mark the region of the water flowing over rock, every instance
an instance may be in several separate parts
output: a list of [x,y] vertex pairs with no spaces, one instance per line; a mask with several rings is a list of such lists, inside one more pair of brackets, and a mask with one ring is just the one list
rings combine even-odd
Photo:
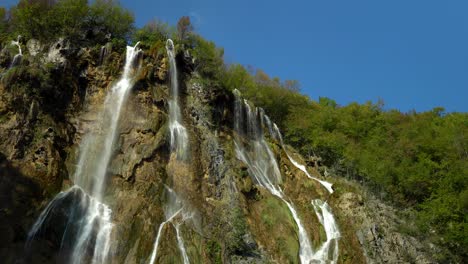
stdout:
[[171,98],[169,102],[169,126],[171,138],[171,148],[176,154],[179,159],[186,159],[188,154],[188,137],[186,129],[182,124],[182,119],[181,112],[179,104],[179,84],[177,70],[177,66],[175,60],[175,48],[172,40],[168,39],[166,45],[167,53],[169,58],[170,68],[170,73],[171,87],[170,94]]
[[[122,77],[110,90],[104,102],[103,110],[94,128],[98,131],[88,131],[80,146],[80,156],[75,173],[72,179],[75,185],[68,190],[60,193],[53,199],[41,214],[28,235],[27,251],[31,250],[30,246],[37,235],[48,223],[54,216],[52,212],[58,210],[67,210],[66,216],[68,219],[62,237],[61,248],[66,249],[69,255],[61,257],[71,263],[81,263],[85,261],[92,263],[105,263],[110,247],[110,236],[113,225],[111,221],[112,210],[103,202],[107,169],[113,150],[113,146],[117,133],[117,127],[121,111],[132,85],[132,78],[136,58],[140,51],[137,44],[133,47],[127,47],[126,60]],[[61,201],[72,199],[68,204],[63,205]]]
[[[177,66],[175,60],[174,45],[171,39],[167,39],[166,48],[170,63],[171,83],[171,98],[169,102],[169,125],[171,141],[171,152],[175,154],[177,159],[183,161],[187,159],[188,155],[188,136],[185,128],[181,123],[182,121],[178,98],[179,88],[177,70]],[[178,197],[174,190],[167,186],[165,186],[167,191],[168,197],[165,207],[165,212],[166,220],[160,224],[155,241],[153,251],[150,258],[150,264],[155,262],[162,233],[165,226],[169,223],[171,223],[176,232],[177,244],[180,252],[183,258],[183,263],[186,264],[190,263],[180,229],[180,225],[188,218],[189,212],[183,200]],[[172,222],[177,220],[178,215],[182,215],[182,219],[176,223]]]
[[189,213],[188,209],[184,207],[183,201],[178,197],[174,190],[166,186],[166,191],[168,199],[165,208],[165,212],[166,220],[160,224],[149,263],[151,264],[155,263],[160,242],[162,233],[165,226],[170,223],[176,231],[177,241],[180,252],[183,257],[184,263],[185,264],[189,263],[188,255],[187,255],[185,246],[182,238],[180,234],[180,224],[189,218],[190,213]]
[[280,131],[276,124],[273,124],[273,128],[270,127],[271,125],[271,121],[269,121],[269,123],[270,134],[279,141],[288,158],[295,167],[299,169],[306,174],[308,178],[318,181],[321,185],[327,189],[330,194],[332,194],[333,193],[332,184],[326,181],[318,179],[318,178],[311,176],[307,170],[304,165],[301,164],[296,161],[289,155],[283,142],[282,136]]
[[241,160],[247,164],[250,173],[256,183],[265,188],[285,203],[289,209],[297,225],[299,234],[300,250],[299,256],[302,263],[309,263],[313,255],[312,247],[306,231],[296,211],[291,203],[287,201],[279,185],[282,179],[276,160],[272,152],[263,138],[263,129],[259,122],[264,118],[258,108],[252,110],[249,104],[241,98],[239,94],[236,94],[234,127],[237,134],[235,138],[236,153]]
[[12,41],[11,44],[17,46],[18,48],[18,54],[15,55],[12,62],[10,66],[10,68],[16,66],[20,64],[22,59],[23,55],[20,43],[21,36],[18,36],[16,41]]
[[313,259],[319,261],[323,263],[337,263],[339,250],[338,247],[338,239],[340,235],[336,222],[329,206],[326,202],[321,201],[320,199],[312,200],[312,204],[319,220],[325,230],[326,236],[326,240],[314,254]]

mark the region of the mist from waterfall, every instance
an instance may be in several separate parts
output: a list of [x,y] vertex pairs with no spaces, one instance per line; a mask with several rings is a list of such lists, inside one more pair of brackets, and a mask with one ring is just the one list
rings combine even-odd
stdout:
[[123,76],[109,91],[105,99],[103,109],[99,114],[92,131],[86,133],[79,147],[79,158],[76,170],[72,178],[75,185],[68,190],[60,193],[49,203],[29,232],[26,247],[27,251],[36,236],[40,234],[41,230],[48,221],[53,216],[52,212],[68,205],[71,208],[66,208],[68,220],[62,237],[61,250],[70,251],[71,255],[66,257],[70,263],[81,263],[85,262],[96,263],[102,263],[106,262],[110,246],[110,236],[113,225],[111,221],[112,211],[103,201],[105,191],[107,168],[113,153],[113,146],[116,139],[120,114],[133,83],[132,78],[134,72],[137,68],[136,61],[140,52],[137,44],[133,47],[127,47]]

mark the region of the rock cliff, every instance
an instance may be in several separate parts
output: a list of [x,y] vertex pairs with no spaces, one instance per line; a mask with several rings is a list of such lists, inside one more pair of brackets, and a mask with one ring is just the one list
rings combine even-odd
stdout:
[[[299,263],[299,247],[297,227],[286,205],[269,192],[254,183],[245,164],[237,158],[233,139],[234,97],[233,93],[220,87],[212,86],[195,71],[197,60],[181,47],[176,46],[182,116],[189,138],[189,160],[181,162],[170,151],[170,137],[168,127],[169,69],[168,58],[163,48],[153,49],[143,46],[132,90],[119,119],[118,133],[108,171],[104,201],[112,210],[112,230],[109,263],[148,263],[160,224],[165,221],[164,206],[167,202],[166,185],[172,186],[186,205],[190,218],[178,220],[189,259],[193,263]],[[54,43],[40,43],[36,40],[28,40],[21,64],[10,68],[13,53],[5,46],[0,53],[0,189],[1,196],[0,227],[2,238],[0,246],[0,258],[6,263],[60,263],[66,253],[60,244],[69,214],[66,204],[53,210],[51,218],[25,252],[25,244],[28,232],[41,212],[54,195],[72,185],[71,178],[78,162],[78,148],[86,131],[97,129],[94,125],[106,95],[121,73],[125,57],[124,51],[112,47],[110,43],[102,48],[76,47],[64,38]],[[293,165],[277,140],[266,138],[278,164],[283,180],[281,188],[295,206],[315,249],[326,240],[326,234],[315,213],[311,201],[318,198],[328,202],[332,207],[340,232],[338,263],[432,263],[431,254],[425,252],[425,246],[414,238],[397,231],[398,220],[393,208],[363,194],[362,188],[335,175],[326,179],[335,185],[332,194]],[[178,233],[169,225],[162,230],[162,240],[155,263],[183,263],[183,258],[178,249]],[[315,177],[323,179],[316,166],[308,166],[308,171]],[[293,149],[287,148],[293,157],[304,164],[303,159]]]

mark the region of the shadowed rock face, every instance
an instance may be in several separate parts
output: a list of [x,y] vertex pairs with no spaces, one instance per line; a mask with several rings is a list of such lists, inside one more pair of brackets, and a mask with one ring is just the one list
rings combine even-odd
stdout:
[[[171,154],[169,120],[170,85],[169,64],[165,48],[154,54],[143,51],[140,70],[135,73],[134,85],[120,117],[112,157],[106,174],[106,190],[102,199],[112,210],[113,227],[109,263],[149,263],[159,226],[166,220],[164,208],[168,201],[165,192],[165,185],[171,186],[185,202],[190,215],[190,222],[175,218],[189,258],[192,263],[296,263],[299,258],[299,245],[296,225],[284,203],[253,182],[245,164],[237,158],[233,139],[234,95],[230,92],[217,87],[208,87],[194,70],[194,61],[189,52],[182,52],[174,43],[175,60],[178,68],[180,118],[187,131],[190,159],[181,161]],[[27,263],[62,263],[67,261],[72,244],[62,243],[64,230],[68,228],[68,236],[74,237],[83,208],[69,206],[79,200],[86,200],[86,196],[80,189],[70,193],[54,207],[45,225],[30,244],[28,251],[24,250],[27,235],[34,222],[53,196],[72,185],[69,177],[75,172],[78,159],[78,149],[85,133],[91,129],[108,91],[121,73],[124,59],[121,52],[108,43],[104,60],[99,47],[78,49],[64,39],[51,44],[38,44],[28,49],[38,52],[33,56],[26,56],[21,67],[36,67],[46,73],[52,71],[67,80],[67,85],[47,90],[48,100],[33,94],[15,92],[14,85],[36,85],[44,81],[35,78],[18,84],[17,78],[5,78],[0,84],[0,229],[0,258],[6,263],[14,263],[22,259]],[[282,178],[281,189],[297,209],[315,251],[327,239],[311,203],[313,199],[328,200],[335,214],[342,234],[339,241],[339,263],[365,263],[365,258],[356,232],[362,232],[358,225],[348,221],[354,206],[340,207],[345,192],[337,191],[330,195],[318,182],[311,180],[291,163],[278,141],[268,138],[267,142],[277,162]],[[166,225],[162,231],[156,263],[180,263],[182,259],[178,246],[177,232],[173,225]],[[365,249],[368,256],[370,251],[382,255],[391,249],[377,245]],[[1,60],[9,53],[3,50],[0,54],[0,75],[9,75]],[[54,67],[44,68],[42,62],[47,59]],[[321,177],[315,169],[307,168],[314,177]],[[300,155],[289,149],[295,160],[301,161]],[[334,185],[339,189],[348,186],[339,182]],[[88,250],[93,251],[92,240]]]

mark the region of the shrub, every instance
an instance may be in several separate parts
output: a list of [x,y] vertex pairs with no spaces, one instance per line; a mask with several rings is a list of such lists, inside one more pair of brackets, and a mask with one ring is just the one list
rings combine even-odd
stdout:
[[34,38],[43,41],[49,41],[54,40],[60,37],[65,37],[74,42],[79,41],[83,41],[95,43],[102,43],[112,39],[119,39],[125,42],[128,41],[134,27],[133,25],[134,19],[132,14],[127,10],[120,6],[117,1],[109,0],[96,0],[89,6],[87,0],[59,0],[55,1],[37,0],[20,0],[20,2],[10,10],[11,16],[8,22],[11,36],[21,35],[27,39]]

